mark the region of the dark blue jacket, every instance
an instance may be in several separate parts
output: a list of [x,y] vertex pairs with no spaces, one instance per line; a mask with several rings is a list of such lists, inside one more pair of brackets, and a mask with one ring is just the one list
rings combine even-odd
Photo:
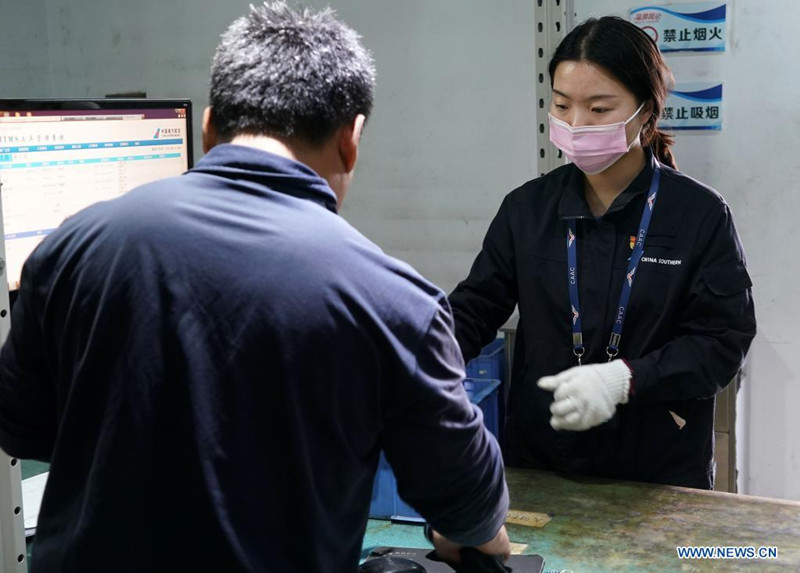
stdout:
[[463,362],[452,331],[452,319],[445,295],[408,266],[386,255],[336,214],[335,197],[326,182],[302,164],[243,146],[217,146],[185,175],[152,183],[75,215],[44,240],[25,265],[9,338],[0,357],[0,444],[9,454],[52,461],[32,557],[33,571],[208,571],[340,572],[356,570],[380,448],[393,464],[401,493],[442,532],[468,544],[490,539],[504,521],[507,499],[499,449],[462,389]]
[[656,206],[636,276],[622,334],[620,357],[626,359],[634,374],[634,394],[611,421],[587,432],[555,432],[549,424],[552,394],[536,387],[537,379],[577,365],[572,349],[571,314],[567,277],[566,219],[577,218],[578,271],[586,365],[608,360],[605,351],[617,313],[620,291],[652,176],[652,153],[644,169],[599,219],[592,216],[583,193],[583,174],[573,165],[565,165],[508,193],[489,229],[468,277],[450,294],[458,338],[465,360],[475,357],[519,304],[519,319],[509,401],[507,457],[509,464],[631,480],[709,488],[712,481],[714,395],[737,374],[755,332],[754,308],[743,253],[728,206],[717,192],[668,167],[664,167]]

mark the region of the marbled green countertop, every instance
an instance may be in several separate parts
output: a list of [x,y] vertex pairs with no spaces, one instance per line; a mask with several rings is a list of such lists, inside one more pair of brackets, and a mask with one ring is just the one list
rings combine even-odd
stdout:
[[[800,571],[800,502],[789,501],[665,486],[583,478],[567,478],[552,473],[508,468],[507,475],[512,509],[550,515],[550,520],[540,528],[509,524],[508,530],[511,541],[528,545],[524,553],[536,553],[546,558],[545,570],[602,573],[697,571]],[[364,557],[376,546],[428,547],[418,526],[392,524],[388,521],[370,520],[364,542]],[[778,559],[678,559],[677,546],[700,546],[777,547]]]

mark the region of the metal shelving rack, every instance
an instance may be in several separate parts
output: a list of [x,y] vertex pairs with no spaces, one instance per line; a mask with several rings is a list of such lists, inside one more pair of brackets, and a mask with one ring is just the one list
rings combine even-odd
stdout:
[[547,68],[550,60],[557,46],[574,24],[575,13],[573,0],[535,0],[534,14],[535,34],[534,47],[536,51],[535,67],[536,83],[537,156],[537,174],[541,176],[561,165],[565,162],[561,152],[550,143],[548,115],[551,97],[550,81]]
[[[0,573],[27,573],[26,547],[22,503],[21,474],[19,460],[9,457],[0,449]],[[0,347],[5,341],[10,328],[10,306],[8,289],[5,274],[5,241],[0,239],[0,290]],[[0,215],[0,238],[5,236],[2,218]],[[0,192],[0,214],[2,213],[2,197]],[[3,183],[0,179],[0,191]]]

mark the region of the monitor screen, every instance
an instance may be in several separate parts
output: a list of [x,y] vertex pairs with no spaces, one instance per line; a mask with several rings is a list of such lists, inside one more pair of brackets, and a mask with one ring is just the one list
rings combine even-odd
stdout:
[[114,198],[141,184],[182,173],[192,166],[191,101],[183,99],[178,100],[118,99],[109,98],[85,100],[18,100],[0,99],[0,187],[6,259],[5,271],[9,289],[18,289],[22,264],[38,243],[67,217],[95,202]]

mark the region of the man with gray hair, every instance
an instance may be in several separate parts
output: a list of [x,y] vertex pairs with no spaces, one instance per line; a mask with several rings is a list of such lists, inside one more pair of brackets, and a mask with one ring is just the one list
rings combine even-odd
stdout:
[[389,257],[336,214],[351,181],[363,126],[372,106],[375,68],[357,35],[327,11],[294,10],[276,2],[253,8],[224,33],[211,70],[210,106],[203,117],[204,157],[183,176],[154,182],[74,215],[44,240],[25,265],[9,338],[0,355],[0,444],[10,455],[51,461],[51,474],[42,504],[32,562],[33,571],[205,571],[340,572],[356,570],[366,525],[371,487],[381,448],[395,470],[400,492],[433,525],[435,546],[444,558],[457,559],[460,546],[477,546],[485,553],[507,555],[509,548],[504,525],[508,502],[500,452],[462,388],[463,365],[446,296],[407,265]]

